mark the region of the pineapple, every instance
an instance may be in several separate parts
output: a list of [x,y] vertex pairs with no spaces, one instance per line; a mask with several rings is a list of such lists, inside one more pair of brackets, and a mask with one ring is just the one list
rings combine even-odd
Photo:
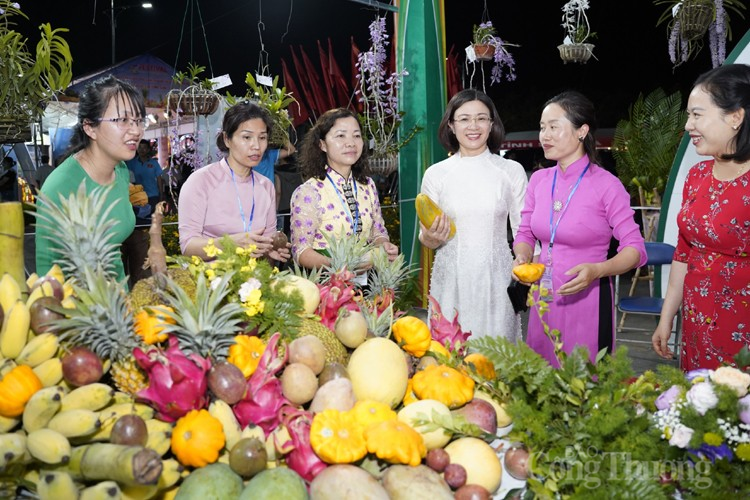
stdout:
[[[137,312],[145,306],[165,305],[164,292],[161,283],[155,275],[149,278],[138,280],[132,289],[129,297],[133,311]],[[188,296],[194,297],[195,293],[195,282],[191,274],[187,269],[177,268],[169,268],[166,272],[167,275],[187,292]]]
[[86,268],[83,272],[83,282],[74,285],[75,303],[76,307],[67,311],[68,317],[55,322],[52,327],[59,332],[60,340],[70,345],[79,345],[87,347],[103,360],[111,360],[110,376],[119,390],[134,394],[148,385],[145,375],[140,369],[132,354],[134,348],[143,346],[139,338],[134,332],[134,317],[128,305],[126,293],[122,286],[115,281],[107,279],[103,273],[92,271]]
[[360,309],[366,320],[368,328],[368,336],[388,338],[390,334],[394,319],[393,308],[393,304],[388,305],[382,312],[379,312],[376,305],[367,300],[360,304]]
[[63,197],[53,202],[41,194],[37,212],[38,225],[49,232],[48,238],[54,242],[61,257],[59,263],[65,276],[71,276],[80,284],[85,283],[87,270],[105,275],[107,278],[116,279],[115,263],[121,258],[118,245],[112,242],[113,228],[118,222],[107,217],[113,206],[105,207],[106,195],[111,187],[100,187],[87,194],[83,182],[78,191],[67,198]]
[[373,271],[365,297],[376,305],[380,312],[394,302],[396,293],[412,271],[411,266],[405,265],[403,254],[399,254],[397,258],[390,262],[387,253],[380,247],[375,249],[371,252],[373,267]]
[[178,284],[170,278],[167,278],[168,290],[165,295],[166,304],[174,310],[164,312],[164,316],[172,320],[175,324],[165,324],[164,332],[176,337],[180,347],[186,354],[195,353],[207,359],[218,360],[226,359],[230,345],[235,343],[234,338],[237,334],[244,315],[243,307],[236,302],[221,303],[229,291],[228,286],[234,273],[227,273],[215,284],[209,286],[204,275],[199,275],[196,285],[195,300]]
[[326,274],[323,278],[323,283],[340,280],[347,282],[353,280],[355,272],[368,262],[368,253],[372,251],[374,247],[363,238],[341,236],[330,237],[326,234],[327,250],[330,256],[330,264],[325,267]]

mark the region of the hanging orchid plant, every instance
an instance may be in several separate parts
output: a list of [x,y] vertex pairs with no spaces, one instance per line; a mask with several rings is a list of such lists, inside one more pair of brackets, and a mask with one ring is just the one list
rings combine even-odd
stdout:
[[500,83],[504,79],[508,81],[513,81],[516,79],[515,68],[515,61],[511,53],[509,52],[508,47],[517,47],[517,45],[506,42],[497,35],[497,30],[489,20],[473,27],[473,45],[487,45],[494,48],[494,53],[492,57],[494,64],[491,71],[491,75],[490,84]]
[[723,63],[726,57],[726,40],[731,38],[731,30],[729,24],[729,11],[744,19],[742,12],[746,7],[744,0],[654,0],[654,5],[666,5],[667,7],[657,22],[657,26],[666,22],[669,34],[668,41],[668,51],[671,62],[676,67],[694,57],[704,46],[703,37],[707,32],[709,36],[709,45],[713,67],[717,67]]
[[563,13],[562,19],[563,21],[562,26],[566,34],[563,44],[582,44],[596,37],[596,33],[591,31],[589,21],[585,11],[589,8],[589,0],[571,0],[563,5],[562,9]]
[[404,113],[398,109],[398,91],[404,77],[409,75],[405,68],[389,74],[386,70],[388,37],[385,17],[379,17],[369,25],[371,45],[368,50],[359,54],[357,65],[359,72],[356,92],[363,107],[360,119],[365,136],[369,138],[372,157],[385,157],[396,153],[413,138],[420,129],[415,126],[399,139],[398,131]]

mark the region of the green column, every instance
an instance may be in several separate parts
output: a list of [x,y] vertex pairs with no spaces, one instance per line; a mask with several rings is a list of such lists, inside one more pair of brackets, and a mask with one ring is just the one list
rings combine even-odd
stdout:
[[445,158],[446,154],[437,140],[437,130],[447,102],[446,87],[444,26],[444,11],[443,0],[401,0],[398,18],[398,32],[396,40],[398,69],[405,68],[409,74],[404,80],[399,96],[400,108],[405,114],[400,130],[407,131],[416,124],[424,129],[399,152],[399,188],[401,249],[409,263],[421,262],[422,269],[428,270],[432,253],[423,253],[417,237],[418,225],[413,201],[419,192],[424,171],[432,164]]

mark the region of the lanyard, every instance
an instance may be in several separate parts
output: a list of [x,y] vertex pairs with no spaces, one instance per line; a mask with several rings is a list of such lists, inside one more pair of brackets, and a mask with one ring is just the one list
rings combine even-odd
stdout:
[[334,188],[341,203],[346,209],[345,214],[353,229],[354,234],[356,235],[360,220],[357,197],[357,185],[356,180],[352,179],[355,203],[355,209],[352,215],[350,206],[344,199],[336,184],[328,172],[326,176]]
[[229,168],[235,191],[237,198],[240,213],[243,223],[243,232],[248,232],[252,226],[254,215],[255,206],[254,199],[254,174],[251,168],[250,173],[252,184],[252,205],[250,214],[249,221],[246,220],[245,215],[244,209],[241,201],[238,189],[235,179],[235,174],[229,165],[227,160],[227,165]]
[[548,263],[551,263],[551,254],[557,229],[562,218],[566,212],[570,204],[571,199],[577,190],[585,174],[588,170],[590,166],[590,161],[579,176],[573,188],[569,194],[565,204],[556,223],[553,224],[554,216],[554,195],[557,177],[557,169],[555,169],[551,191],[552,204],[550,206],[550,241],[548,247]]

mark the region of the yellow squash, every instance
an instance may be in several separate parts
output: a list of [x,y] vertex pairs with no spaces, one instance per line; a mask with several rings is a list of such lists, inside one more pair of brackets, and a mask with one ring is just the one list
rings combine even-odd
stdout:
[[335,409],[328,409],[315,415],[310,428],[310,443],[314,451],[323,461],[333,464],[343,464],[355,462],[363,458],[368,453],[362,427],[351,412],[341,412]]
[[[421,223],[427,228],[431,227],[436,217],[443,214],[443,212],[438,205],[425,194],[420,193],[416,197],[415,204],[418,217]],[[454,237],[456,230],[453,220],[450,220],[450,228],[449,239]]]
[[413,392],[420,399],[433,399],[441,402],[450,408],[457,408],[464,405],[472,399],[474,394],[474,381],[469,377],[455,369],[445,365],[434,365],[426,367],[423,371],[416,372],[412,379]]
[[171,450],[181,464],[194,467],[203,467],[208,464],[216,462],[225,444],[225,437],[221,422],[210,414],[206,409],[191,411],[177,421],[171,437]]
[[432,339],[430,330],[426,323],[420,319],[412,316],[403,316],[395,321],[392,326],[392,331],[394,339],[403,350],[416,357],[422,357],[430,348]]
[[5,374],[0,381],[0,416],[10,418],[22,415],[26,404],[33,394],[42,388],[42,383],[38,377],[29,366],[24,365],[20,365],[15,367]]
[[520,281],[527,283],[533,283],[539,280],[544,273],[545,265],[540,263],[529,263],[516,266],[513,268],[513,272]]

